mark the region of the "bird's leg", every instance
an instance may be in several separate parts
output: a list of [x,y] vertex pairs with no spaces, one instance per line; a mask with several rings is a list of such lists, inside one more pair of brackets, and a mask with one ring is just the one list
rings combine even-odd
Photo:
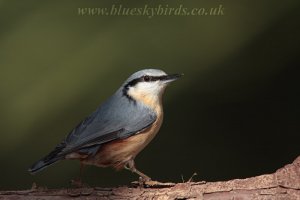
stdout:
[[151,178],[146,175],[138,170],[136,169],[134,160],[132,159],[128,161],[125,166],[125,169],[130,170],[132,172],[138,174],[141,178],[143,183],[144,182],[151,181]]
[[134,160],[129,160],[131,161],[128,161],[124,167],[125,167],[125,169],[129,170],[134,173],[138,174],[140,177],[139,181],[135,181],[131,183],[135,186],[144,187],[155,187],[159,188],[166,187],[171,187],[175,185],[174,183],[163,183],[156,181],[152,181],[150,177],[149,177],[143,173],[137,170],[135,166]]
[[84,166],[84,165],[81,161],[80,164],[80,172],[79,177],[81,181],[82,178],[82,174]]
[[85,185],[82,181],[82,175],[83,169],[85,165],[81,162],[80,163],[80,168],[79,177],[75,179],[71,180],[71,185],[72,185],[78,188],[86,187],[86,183]]

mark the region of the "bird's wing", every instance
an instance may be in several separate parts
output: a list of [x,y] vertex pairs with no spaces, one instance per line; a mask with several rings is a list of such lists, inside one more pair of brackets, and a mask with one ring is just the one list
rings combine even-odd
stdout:
[[66,154],[88,147],[95,145],[100,145],[105,143],[111,141],[118,139],[123,139],[133,135],[137,134],[151,125],[156,119],[156,114],[150,109],[136,102],[132,102],[124,97],[117,97],[111,98],[94,112],[80,123],[76,128],[74,128],[63,142],[65,146],[59,154],[58,152],[58,156],[66,155]]
[[35,173],[56,162],[64,158],[67,154],[79,151],[91,155],[95,153],[102,144],[118,139],[129,137],[140,132],[148,127],[153,123],[154,123],[157,117],[154,111],[147,107],[124,96],[121,92],[118,92],[110,98],[99,108],[75,127],[61,143],[56,146],[56,148],[43,158],[32,165],[32,167],[28,170],[32,173]]

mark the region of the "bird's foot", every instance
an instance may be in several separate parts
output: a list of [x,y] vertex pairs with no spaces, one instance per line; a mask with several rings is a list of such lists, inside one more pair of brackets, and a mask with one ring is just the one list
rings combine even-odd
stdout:
[[94,189],[87,185],[88,184],[83,183],[81,179],[79,178],[75,178],[77,179],[72,179],[70,182],[71,186],[75,188],[71,188],[67,189],[67,194],[71,197],[87,196],[91,194],[92,193]]
[[70,182],[71,186],[75,187],[76,188],[89,188],[89,187],[86,183],[82,182],[83,181],[79,178],[75,178],[77,179],[72,179]]
[[175,186],[175,183],[170,182],[166,182],[162,183],[164,182],[153,181],[152,180],[144,182],[144,186],[150,188],[160,188],[171,187]]
[[71,197],[89,196],[90,195],[93,193],[94,189],[92,188],[68,188],[67,190],[67,194]]
[[144,177],[140,177],[138,181],[131,182],[133,183],[131,184],[135,187],[152,188],[161,188],[172,187],[176,184],[174,183],[168,182],[164,183],[156,181],[154,181],[149,178],[150,179],[145,179]]

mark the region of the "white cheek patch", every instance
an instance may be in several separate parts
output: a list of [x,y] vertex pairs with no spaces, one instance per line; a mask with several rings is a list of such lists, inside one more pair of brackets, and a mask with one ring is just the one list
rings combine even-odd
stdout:
[[161,87],[158,81],[154,82],[141,82],[137,84],[133,87],[135,90],[137,92],[141,94],[156,95],[158,95],[160,93]]
[[133,87],[137,89],[138,90],[142,90],[140,91],[146,90],[150,90],[155,88],[157,84],[154,82],[140,82]]
[[135,99],[140,99],[141,97],[152,98],[150,99],[155,99],[161,96],[161,93],[163,90],[162,86],[158,83],[160,82],[142,82],[138,83],[134,86],[129,88],[128,93],[129,95]]

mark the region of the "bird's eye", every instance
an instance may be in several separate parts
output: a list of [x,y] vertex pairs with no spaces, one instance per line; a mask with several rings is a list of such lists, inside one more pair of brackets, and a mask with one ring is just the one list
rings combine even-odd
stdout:
[[144,81],[147,82],[151,80],[150,76],[147,75],[143,77]]

